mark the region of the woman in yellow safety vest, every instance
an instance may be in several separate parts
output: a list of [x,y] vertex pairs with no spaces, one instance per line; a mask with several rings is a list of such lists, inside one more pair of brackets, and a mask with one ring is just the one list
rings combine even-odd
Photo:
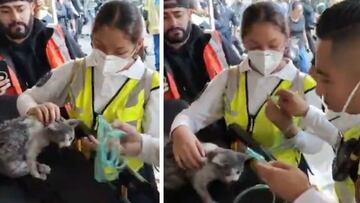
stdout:
[[[98,115],[102,115],[108,122],[112,123],[117,120],[126,123],[119,126],[132,135],[138,134],[136,147],[126,151],[128,155],[135,158],[128,158],[128,164],[131,169],[138,172],[149,180],[154,179],[151,164],[158,164],[158,140],[159,131],[158,127],[159,115],[159,86],[160,80],[157,72],[147,68],[139,56],[139,51],[143,45],[144,26],[142,17],[137,7],[126,1],[109,1],[102,6],[96,17],[91,37],[93,48],[92,52],[89,56],[68,63],[51,72],[33,88],[27,91],[19,97],[17,103],[20,114],[34,115],[46,125],[60,118],[60,112],[59,107],[65,106],[70,117],[82,120],[88,128],[95,128]],[[89,157],[96,147],[97,141],[95,135],[81,139],[79,147],[84,154]],[[130,202],[140,202],[132,199],[139,192],[131,188],[127,191]],[[150,163],[146,165],[143,161]],[[134,132],[135,127],[138,133]]]
[[[224,117],[227,125],[236,124],[251,134],[253,139],[265,148],[272,152],[276,159],[299,167],[302,160],[302,152],[316,153],[302,146],[297,134],[301,133],[301,119],[296,119],[278,120],[280,112],[269,110],[266,105],[276,105],[272,102],[268,103],[268,98],[275,95],[281,89],[291,90],[301,95],[310,103],[317,107],[321,107],[321,101],[314,91],[316,83],[310,76],[300,72],[286,56],[286,50],[289,40],[289,29],[285,17],[277,4],[270,2],[260,2],[249,6],[244,13],[241,32],[242,40],[247,51],[247,56],[239,66],[233,67],[225,71],[212,80],[199,99],[192,103],[190,107],[179,114],[175,119],[172,125],[171,137],[173,142],[173,150],[178,166],[185,168],[201,168],[204,151],[201,144],[194,134],[201,129],[221,118]],[[240,141],[234,141],[231,145],[232,149],[240,150]],[[314,143],[322,144],[321,140],[314,138]]]

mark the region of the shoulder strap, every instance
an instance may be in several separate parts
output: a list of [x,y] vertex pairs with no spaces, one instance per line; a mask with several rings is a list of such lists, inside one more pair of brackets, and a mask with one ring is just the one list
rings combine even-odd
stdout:
[[227,70],[228,72],[228,77],[225,92],[225,96],[230,100],[228,101],[232,101],[237,91],[239,86],[239,82],[240,74],[241,74],[238,66],[234,67],[233,67]]
[[73,66],[72,71],[71,77],[70,84],[72,84],[78,76],[79,73],[82,67],[84,67],[86,64],[86,59],[85,57],[83,58],[75,59],[74,62]]
[[75,59],[73,64],[71,76],[70,81],[69,81],[67,89],[68,89],[68,98],[71,103],[75,103],[76,99],[74,94],[73,91],[72,87],[74,86],[74,82],[76,81],[79,76],[80,71],[81,73],[81,68],[85,66],[86,66],[86,58],[81,58],[79,59]]
[[153,74],[146,68],[145,68],[143,77],[144,83],[144,88],[145,100],[148,101],[148,99],[149,99],[152,87],[153,79]]

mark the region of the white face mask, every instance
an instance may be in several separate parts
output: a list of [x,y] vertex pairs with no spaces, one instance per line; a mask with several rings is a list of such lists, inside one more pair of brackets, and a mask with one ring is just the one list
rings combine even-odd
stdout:
[[321,97],[321,102],[325,110],[325,112],[326,114],[329,110],[327,105],[325,101],[325,97],[323,94]]
[[350,118],[354,116],[356,116],[359,114],[355,114],[353,115],[346,112],[349,105],[356,93],[360,86],[360,81],[359,81],[350,94],[345,103],[343,107],[341,112],[335,112],[328,109],[327,106],[326,102],[324,100],[324,96],[321,96],[323,105],[326,107],[326,111],[325,112],[333,117],[335,117],[335,115],[337,115],[341,117],[348,117]]
[[127,58],[123,58],[118,56],[112,55],[107,55],[103,52],[102,51],[97,49],[93,49],[91,56],[95,58],[92,59],[94,60],[97,67],[102,69],[102,71],[105,76],[108,75],[112,75],[117,73],[121,71],[125,68],[132,62],[135,60],[131,57]]
[[346,113],[347,109],[349,105],[356,93],[359,88],[360,84],[360,81],[359,81],[350,94],[343,108],[341,113],[343,114]]
[[248,56],[250,60],[252,65],[261,73],[265,76],[267,76],[271,74],[280,64],[283,57],[283,53],[278,51],[270,50],[261,51],[259,50],[253,50],[255,51],[250,51],[248,52]]

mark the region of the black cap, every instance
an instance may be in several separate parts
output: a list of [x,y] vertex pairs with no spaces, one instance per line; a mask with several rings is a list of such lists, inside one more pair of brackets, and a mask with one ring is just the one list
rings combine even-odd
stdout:
[[177,7],[184,8],[191,8],[191,0],[164,0],[164,9],[173,8],[179,8]]
[[0,0],[0,4],[2,4],[12,2],[20,1],[33,2],[33,0]]

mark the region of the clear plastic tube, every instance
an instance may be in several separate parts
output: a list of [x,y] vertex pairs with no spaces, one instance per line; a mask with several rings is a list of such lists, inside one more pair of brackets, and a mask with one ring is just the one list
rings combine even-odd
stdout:
[[[270,192],[270,189],[268,185],[262,184],[258,184],[253,186],[252,186],[238,194],[233,203],[241,203],[241,201],[244,197],[244,196],[250,192],[258,190],[269,190]],[[272,203],[275,203],[276,201],[276,196],[273,192],[272,194],[273,196]]]

